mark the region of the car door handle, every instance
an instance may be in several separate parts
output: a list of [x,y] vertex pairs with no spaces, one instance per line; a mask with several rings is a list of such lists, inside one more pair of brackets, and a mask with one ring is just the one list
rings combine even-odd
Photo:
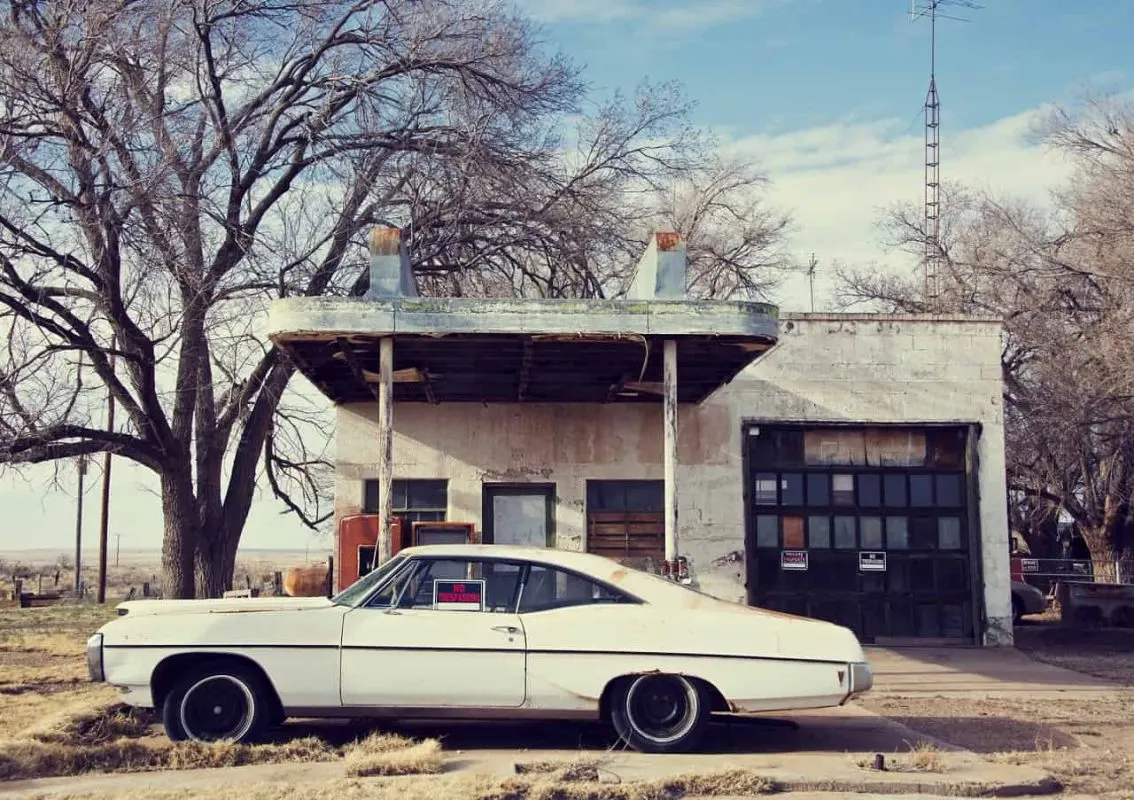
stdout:
[[512,626],[500,625],[502,626],[495,626],[491,629],[495,631],[508,634],[518,634],[522,632],[519,628]]

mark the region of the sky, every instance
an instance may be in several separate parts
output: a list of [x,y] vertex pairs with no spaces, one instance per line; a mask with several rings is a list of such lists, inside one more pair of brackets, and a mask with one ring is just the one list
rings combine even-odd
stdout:
[[[910,269],[908,258],[886,250],[875,229],[880,209],[896,203],[921,202],[923,187],[923,105],[929,74],[929,23],[910,23],[907,0],[516,0],[542,24],[547,45],[573,57],[596,92],[631,91],[642,80],[680,82],[695,102],[694,123],[716,133],[723,147],[755,159],[771,178],[767,201],[794,216],[789,250],[801,265],[813,252],[817,260],[816,310],[832,308],[831,271],[833,263],[874,264],[881,270]],[[1034,139],[1034,124],[1054,104],[1071,104],[1085,92],[1130,92],[1133,64],[1128,50],[1134,30],[1134,4],[1127,0],[984,0],[982,9],[961,12],[968,22],[939,21],[936,72],[941,103],[942,179],[1041,203],[1068,178],[1069,165]],[[61,467],[62,488],[50,488],[51,467],[0,476],[0,550],[72,546],[76,509],[74,467]],[[119,459],[114,466],[110,535],[124,549],[161,547],[161,507],[150,473]],[[323,545],[262,492],[244,533],[243,547],[276,549]],[[84,537],[93,545],[99,518],[99,471],[88,474],[84,504]],[[776,300],[783,310],[809,310],[808,282],[801,276],[787,281]]]

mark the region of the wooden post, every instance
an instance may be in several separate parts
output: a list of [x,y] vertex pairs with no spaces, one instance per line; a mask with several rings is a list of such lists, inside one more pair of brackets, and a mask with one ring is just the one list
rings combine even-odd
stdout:
[[329,555],[328,560],[326,586],[327,592],[326,590],[327,597],[333,597],[335,593],[334,590],[334,555]]
[[664,394],[663,398],[664,444],[665,557],[667,564],[668,572],[675,573],[678,554],[678,519],[676,475],[678,454],[677,399],[677,349],[675,340],[664,340]]
[[378,444],[378,472],[380,519],[380,533],[375,567],[385,563],[392,557],[393,467],[393,338],[388,336],[380,339],[379,365]]

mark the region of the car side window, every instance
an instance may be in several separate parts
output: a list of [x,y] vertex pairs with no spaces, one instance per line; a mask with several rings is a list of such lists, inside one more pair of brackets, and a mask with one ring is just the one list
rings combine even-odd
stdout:
[[420,570],[420,564],[410,561],[394,574],[393,579],[367,600],[366,608],[389,608],[402,592],[413,575]]
[[489,561],[462,559],[432,559],[423,562],[422,567],[413,577],[399,604],[399,608],[427,609],[452,612],[481,610],[487,612],[512,613],[520,571],[517,566]]
[[575,573],[540,565],[531,565],[525,582],[522,586],[518,608],[519,613],[529,613],[559,608],[583,605],[632,602],[627,596]]

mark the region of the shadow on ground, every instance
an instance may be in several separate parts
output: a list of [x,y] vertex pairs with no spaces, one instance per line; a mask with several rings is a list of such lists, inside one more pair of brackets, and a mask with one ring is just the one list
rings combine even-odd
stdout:
[[[281,739],[314,735],[338,746],[376,729],[413,737],[439,738],[446,750],[606,751],[619,745],[610,729],[598,723],[421,721],[392,723],[367,720],[291,720],[277,734]],[[875,717],[858,717],[809,715],[798,719],[759,717],[734,718],[726,716],[715,718],[698,750],[703,753],[734,754],[881,752],[908,751],[911,733]]]
[[1081,746],[1076,737],[1053,725],[997,716],[979,717],[966,716],[950,717],[912,716],[894,716],[893,720],[921,733],[955,746],[977,753],[1048,751],[1056,749],[1072,749]]

